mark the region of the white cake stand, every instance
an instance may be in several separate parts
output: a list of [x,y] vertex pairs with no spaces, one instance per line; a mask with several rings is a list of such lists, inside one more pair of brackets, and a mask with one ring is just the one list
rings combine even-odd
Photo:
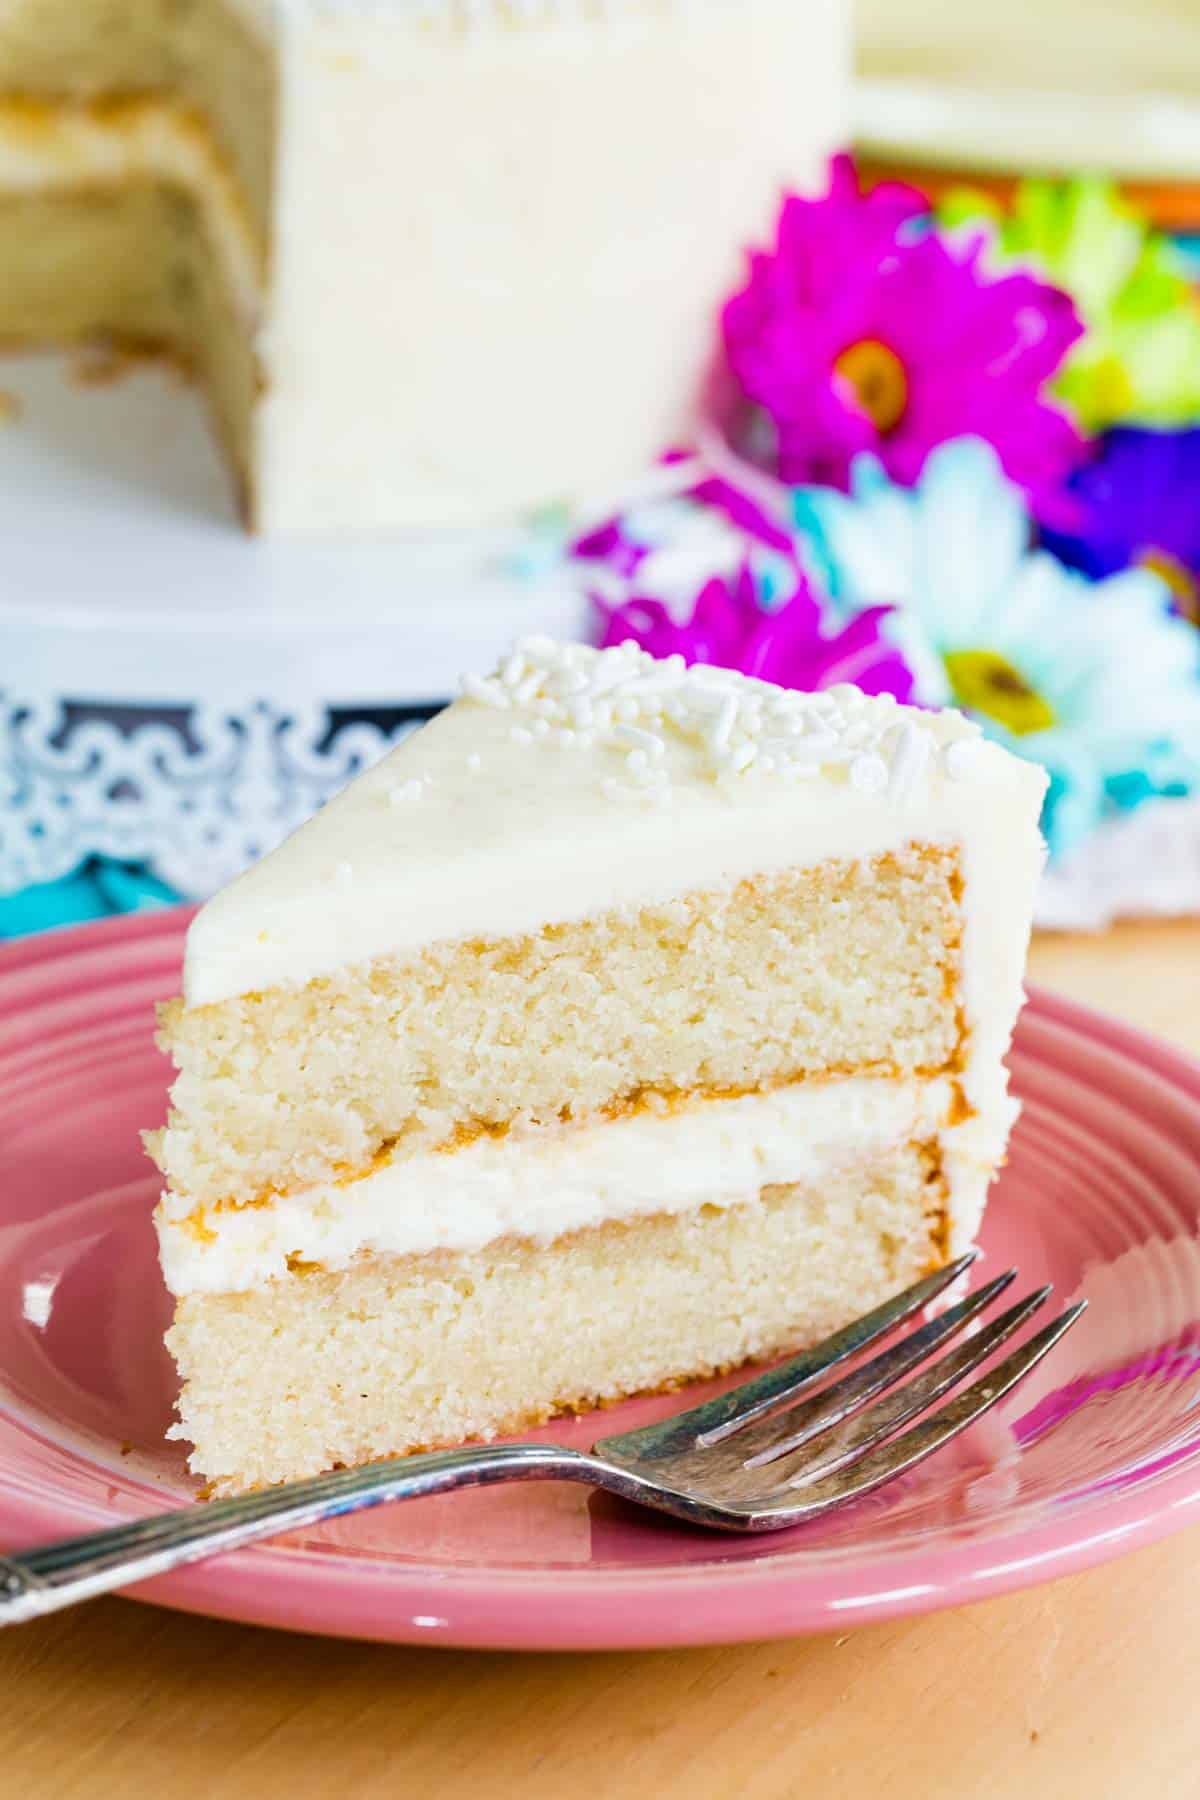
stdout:
[[0,358],[0,386],[17,411],[0,432],[0,893],[65,874],[89,853],[145,860],[164,881],[189,896],[207,893],[303,819],[345,780],[451,695],[461,669],[490,664],[517,635],[536,630],[575,637],[587,630],[586,602],[562,580],[518,581],[505,567],[519,540],[497,534],[432,539],[254,540],[242,534],[198,394],[166,367],[142,364],[104,386],[78,378],[89,363],[56,355]]

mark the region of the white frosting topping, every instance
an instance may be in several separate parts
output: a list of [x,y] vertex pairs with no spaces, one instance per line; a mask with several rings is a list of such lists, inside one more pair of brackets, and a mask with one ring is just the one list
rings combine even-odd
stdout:
[[683,13],[703,7],[724,6],[732,9],[736,0],[231,0],[240,14],[264,32],[278,31],[285,26],[311,22],[350,25],[363,21],[420,26],[443,25],[461,33],[488,27],[501,29],[545,27],[578,21],[596,27],[610,19],[662,10],[666,4]]
[[710,1204],[726,1206],[754,1198],[766,1184],[818,1181],[832,1170],[909,1141],[942,1135],[955,1243],[969,1240],[1008,1115],[995,1120],[990,1134],[976,1121],[946,1129],[953,1087],[945,1077],[926,1082],[859,1077],[801,1084],[744,1097],[697,1101],[682,1109],[480,1139],[458,1150],[405,1156],[353,1182],[317,1186],[269,1205],[205,1211],[200,1232],[187,1229],[188,1200],[165,1195],[159,1221],[161,1253],[167,1284],[176,1293],[241,1290],[286,1274],[289,1257],[336,1270],[360,1253],[421,1254],[437,1250],[468,1251],[512,1235],[545,1243],[572,1230]]

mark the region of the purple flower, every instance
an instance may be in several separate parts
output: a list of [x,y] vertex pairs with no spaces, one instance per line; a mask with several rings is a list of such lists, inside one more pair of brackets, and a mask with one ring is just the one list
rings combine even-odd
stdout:
[[1159,575],[1171,591],[1178,612],[1200,625],[1200,428],[1171,432],[1124,427],[1112,430],[1100,443],[1093,457],[1072,474],[1066,488],[1076,508],[1076,521],[1070,529],[1043,530],[1043,540],[1060,558],[1099,579],[1129,567],[1145,566]]
[[952,247],[932,229],[914,225],[928,205],[914,190],[889,186],[862,194],[853,162],[842,156],[833,163],[829,193],[818,200],[786,199],[774,250],[752,255],[749,280],[724,308],[723,329],[728,366],[743,395],[772,421],[778,472],[785,481],[847,487],[851,460],[864,451],[875,453],[892,479],[907,486],[917,481],[930,450],[949,438],[972,434],[993,444],[1008,475],[1035,498],[1058,487],[1082,449],[1076,428],[1043,392],[1083,328],[1069,296],[1023,272],[990,279],[981,266],[983,239]]
[[688,664],[701,663],[730,668],[787,687],[808,691],[849,681],[871,695],[887,691],[903,702],[912,699],[913,676],[899,652],[882,635],[878,626],[889,608],[868,609],[843,628],[827,632],[819,603],[804,583],[780,608],[765,613],[757,602],[754,578],[747,563],[732,580],[715,577],[704,586],[689,616],[678,621],[660,600],[639,595],[616,607],[595,599],[601,622],[600,646],[605,648],[631,639],[658,658],[680,653]]

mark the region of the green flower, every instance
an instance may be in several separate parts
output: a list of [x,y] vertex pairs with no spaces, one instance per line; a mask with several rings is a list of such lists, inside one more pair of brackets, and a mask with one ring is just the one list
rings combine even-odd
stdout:
[[953,228],[987,226],[998,261],[1030,267],[1071,295],[1085,323],[1085,336],[1072,348],[1052,389],[1071,406],[1084,430],[1095,433],[1121,421],[1172,427],[1200,421],[1200,300],[1170,239],[1149,227],[1109,183],[1093,177],[1062,182],[1028,181],[1017,187],[1011,212],[1002,212],[990,196],[961,188],[948,193],[939,209],[939,221]]

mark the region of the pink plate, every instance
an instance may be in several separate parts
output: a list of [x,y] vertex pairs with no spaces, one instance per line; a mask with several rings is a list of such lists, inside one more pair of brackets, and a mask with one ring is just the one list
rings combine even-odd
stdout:
[[[1015,1261],[1029,1285],[1052,1278],[1061,1297],[1088,1297],[1086,1317],[1003,1410],[899,1484],[827,1520],[774,1537],[742,1539],[692,1532],[565,1485],[497,1489],[377,1510],[146,1584],[137,1596],[185,1609],[316,1632],[483,1647],[604,1648],[729,1641],[836,1628],[984,1597],[1096,1563],[1200,1518],[1200,1069],[1158,1043],[1064,1001],[1038,994],[1024,1015],[1013,1060],[1025,1110],[988,1216],[979,1278]],[[0,953],[0,1546],[15,1549],[182,1503],[193,1492],[179,1448],[164,1444],[174,1381],[160,1339],[169,1306],[157,1271],[151,1221],[156,1185],[137,1134],[162,1119],[168,1070],[152,1043],[152,1002],[175,990],[186,914],[172,912],[50,935]],[[635,1401],[603,1416],[604,1433],[646,1422],[680,1401]],[[587,1418],[549,1433],[585,1446],[601,1428]]]

